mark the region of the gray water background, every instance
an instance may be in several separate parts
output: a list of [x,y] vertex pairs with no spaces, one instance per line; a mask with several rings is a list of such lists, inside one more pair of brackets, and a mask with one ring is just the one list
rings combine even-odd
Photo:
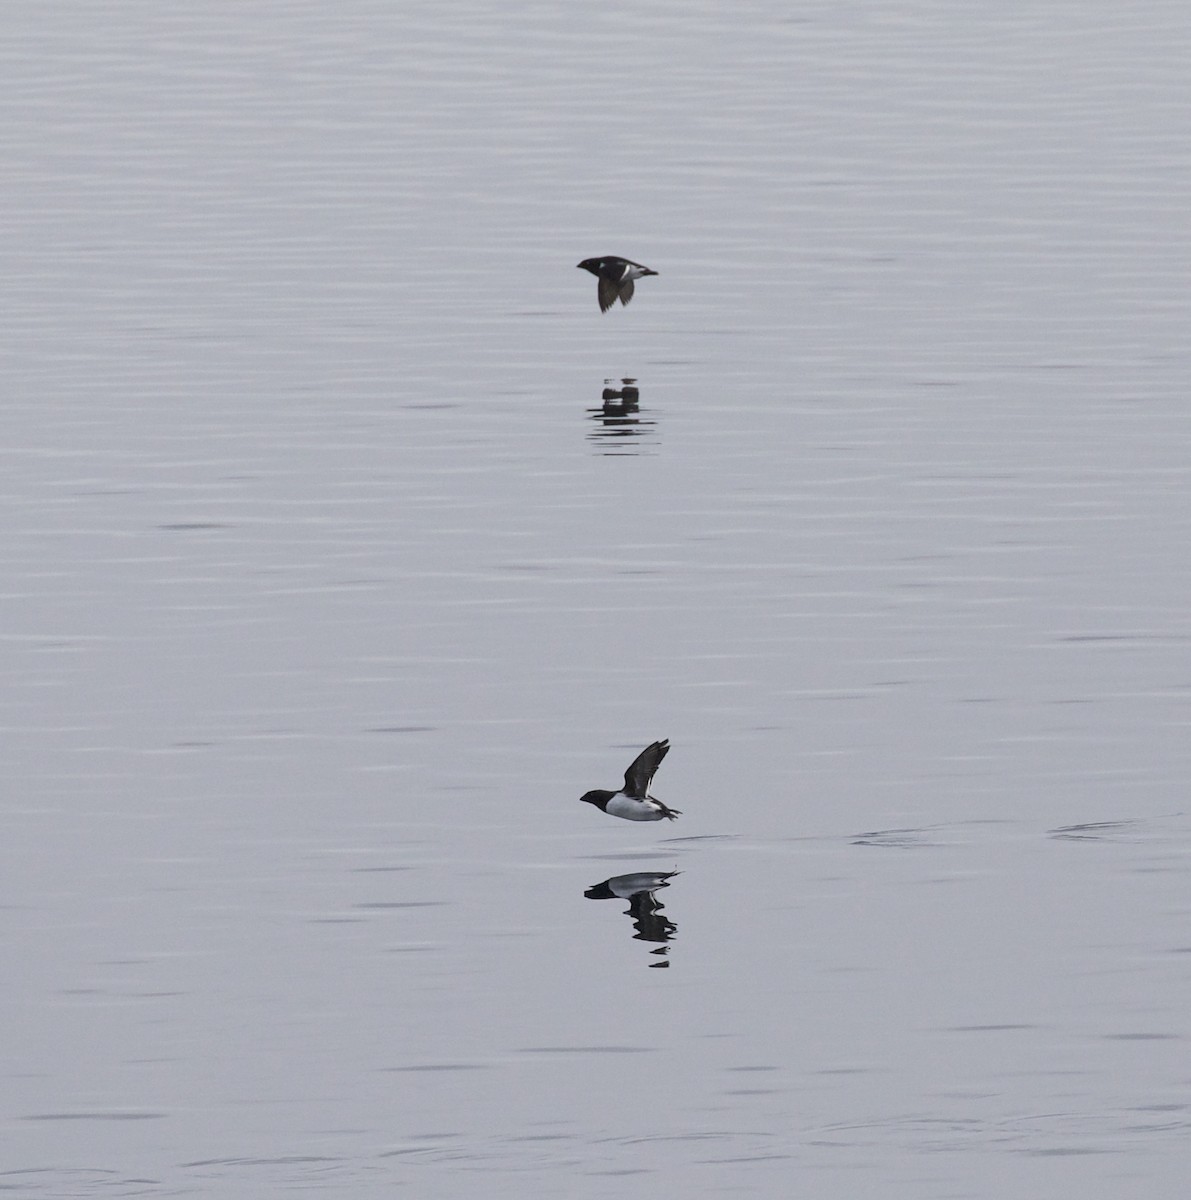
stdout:
[[[4,726],[0,1186],[14,1196],[689,1197],[1099,1197],[1183,1195],[1191,1164],[1191,895],[1186,787],[1191,763],[1191,418],[1187,409],[1191,165],[1191,13],[1172,3],[555,3],[26,4],[0,15],[1,496],[0,717]],[[628,825],[577,804],[658,736],[674,743],[653,791],[684,814],[676,825]],[[602,315],[580,258],[614,252],[653,266],[631,306]],[[583,895],[609,876],[676,869],[645,941],[622,901]],[[601,410],[601,391],[636,378],[640,411]]]

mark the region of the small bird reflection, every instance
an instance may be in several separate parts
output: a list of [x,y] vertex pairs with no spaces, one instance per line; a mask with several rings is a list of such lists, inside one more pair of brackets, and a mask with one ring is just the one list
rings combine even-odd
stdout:
[[642,453],[643,447],[654,439],[647,439],[657,425],[655,420],[640,417],[638,380],[631,378],[606,380],[601,396],[601,407],[587,410],[594,425],[588,436],[604,455],[629,455]]
[[632,918],[635,939],[660,944],[649,953],[660,960],[648,964],[652,968],[668,968],[670,964],[668,957],[669,943],[676,935],[677,925],[661,914],[664,906],[653,895],[656,891],[669,886],[669,880],[680,872],[641,872],[612,877],[585,890],[584,896],[590,899],[627,899],[630,907],[624,912]]

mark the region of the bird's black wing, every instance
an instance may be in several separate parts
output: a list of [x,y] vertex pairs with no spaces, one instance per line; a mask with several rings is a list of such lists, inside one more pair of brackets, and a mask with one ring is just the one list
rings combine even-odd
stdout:
[[647,797],[649,785],[658,767],[669,750],[668,738],[655,742],[642,751],[625,773],[625,792],[630,797],[643,799]]
[[630,279],[621,285],[619,289],[619,295],[622,305],[627,305],[634,295],[634,282]]
[[601,276],[598,282],[598,296],[601,312],[605,312],[614,305],[619,293],[619,288],[617,283]]

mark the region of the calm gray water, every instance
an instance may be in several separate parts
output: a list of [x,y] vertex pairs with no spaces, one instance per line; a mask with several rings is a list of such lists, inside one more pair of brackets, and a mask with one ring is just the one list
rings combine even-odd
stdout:
[[[1182,2],[833,3],[485,3],[10,4],[0,18],[3,109],[0,706],[4,737],[0,1188],[16,1196],[606,1197],[615,1194],[929,1200],[1180,1195],[1191,1163],[1191,818],[1191,413],[1188,408],[1191,241],[1191,16]],[[674,743],[653,790],[685,815],[674,825],[629,825],[577,803],[659,736]],[[632,305],[603,315],[579,259],[607,253],[650,264]],[[630,379],[638,404],[602,403]]]

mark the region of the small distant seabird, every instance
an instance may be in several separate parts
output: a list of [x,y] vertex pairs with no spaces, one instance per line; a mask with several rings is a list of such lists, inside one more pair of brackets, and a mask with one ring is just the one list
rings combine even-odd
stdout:
[[668,738],[653,743],[640,753],[625,773],[624,787],[621,791],[593,790],[581,796],[581,802],[593,804],[607,814],[633,821],[656,821],[665,818],[672,820],[680,813],[648,795],[648,788],[657,769],[669,749]]
[[586,259],[578,264],[576,269],[585,269],[598,278],[598,300],[602,312],[608,311],[618,298],[623,305],[627,305],[634,295],[634,281],[641,277],[657,275],[656,271],[630,260],[613,256]]

